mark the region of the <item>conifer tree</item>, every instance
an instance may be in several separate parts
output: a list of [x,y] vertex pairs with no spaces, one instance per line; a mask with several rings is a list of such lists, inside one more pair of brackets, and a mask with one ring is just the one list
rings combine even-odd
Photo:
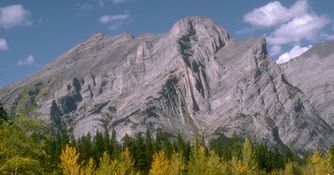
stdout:
[[182,173],[183,165],[182,159],[179,153],[174,152],[169,160],[163,150],[160,150],[153,155],[153,159],[150,171],[149,172],[150,175],[178,175]]
[[7,122],[8,120],[8,115],[3,107],[1,103],[0,104],[0,126],[3,122]]
[[195,146],[197,145],[193,146],[190,159],[188,165],[188,173],[194,175],[201,175],[205,173],[206,166],[207,160],[204,146],[200,145],[201,146]]
[[93,140],[92,156],[91,154],[92,157],[93,155],[95,162],[98,162],[98,159],[102,156],[105,151],[108,151],[103,148],[105,148],[104,141],[104,137],[102,133],[101,132],[97,132]]
[[66,145],[64,150],[62,152],[60,156],[61,163],[60,166],[64,175],[79,175],[80,171],[80,165],[78,161],[79,157],[79,155],[74,147],[72,147],[68,145]]
[[82,166],[80,170],[80,175],[95,175],[95,171],[96,165],[95,165],[93,160],[91,157],[88,162],[87,161],[86,165]]
[[218,156],[214,151],[210,151],[209,156],[207,159],[206,164],[205,174],[212,175],[223,175],[228,174],[230,173],[228,167],[229,167],[227,163]]
[[111,160],[110,156],[106,153],[103,154],[103,156],[100,161],[100,166],[96,171],[96,175],[109,175],[107,174],[114,175],[114,174],[121,175],[131,175],[135,174],[134,167],[134,163],[130,154],[129,150],[126,147],[125,149],[122,153],[119,159],[117,159]]
[[249,139],[245,139],[242,149],[241,156],[242,157],[238,158],[235,156],[232,157],[231,164],[231,170],[232,174],[239,175],[245,175],[258,174],[257,164],[256,163],[254,154],[252,144]]

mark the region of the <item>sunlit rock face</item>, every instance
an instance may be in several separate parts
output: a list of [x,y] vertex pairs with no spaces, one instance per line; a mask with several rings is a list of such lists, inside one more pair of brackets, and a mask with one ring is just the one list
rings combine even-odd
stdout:
[[[23,91],[34,100],[24,101],[23,105],[30,106],[37,105],[34,114],[56,128],[67,126],[77,137],[106,129],[111,131],[115,129],[120,139],[126,134],[132,135],[138,132],[144,132],[147,128],[164,130],[175,135],[179,133],[189,139],[195,135],[203,135],[206,140],[222,135],[230,137],[234,134],[261,142],[289,147],[295,150],[307,150],[328,148],[334,143],[333,118],[334,86],[332,72],[334,63],[333,52],[334,42],[317,46],[298,58],[286,64],[278,65],[267,55],[265,39],[261,38],[238,41],[231,39],[224,28],[210,19],[203,17],[190,17],[177,21],[168,32],[157,35],[144,34],[135,37],[126,33],[111,37],[101,33],[97,34],[65,53],[38,73],[26,79],[4,88],[0,92],[0,100],[13,114],[22,103]],[[333,49],[322,49],[329,46]]]

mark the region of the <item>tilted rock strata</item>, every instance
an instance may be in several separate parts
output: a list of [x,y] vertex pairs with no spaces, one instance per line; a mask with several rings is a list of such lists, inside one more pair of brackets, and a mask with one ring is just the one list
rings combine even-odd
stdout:
[[[295,150],[307,150],[328,148],[334,143],[332,107],[334,97],[330,65],[334,64],[333,53],[323,57],[316,55],[305,62],[314,62],[324,65],[311,74],[303,66],[313,66],[304,62],[300,58],[293,62],[279,66],[267,55],[265,42],[263,38],[238,41],[231,39],[224,28],[209,19],[202,17],[189,17],[176,22],[169,32],[157,35],[145,34],[135,37],[125,33],[112,37],[99,33],[67,52],[35,75],[0,90],[0,101],[15,111],[22,92],[22,87],[28,88],[38,105],[36,112],[57,126],[68,125],[76,137],[105,128],[117,130],[119,139],[127,133],[131,135],[137,132],[144,132],[147,128],[156,129],[161,128],[173,134],[180,133],[190,138],[194,135],[201,134],[207,139],[221,135],[230,137],[235,133],[241,136],[272,144],[286,145]],[[314,84],[302,81],[307,74],[314,80]],[[323,68],[327,70],[319,74]]]

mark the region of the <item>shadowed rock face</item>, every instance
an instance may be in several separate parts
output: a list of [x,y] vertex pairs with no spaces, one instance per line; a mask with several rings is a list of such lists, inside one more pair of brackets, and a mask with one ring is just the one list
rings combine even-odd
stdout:
[[[0,101],[8,107],[14,106],[11,111],[15,112],[23,87],[39,91],[33,95],[38,106],[36,111],[45,121],[52,121],[54,127],[66,125],[71,129],[76,137],[106,128],[110,131],[114,128],[120,138],[127,133],[131,135],[137,132],[142,132],[149,128],[154,129],[161,128],[173,134],[180,133],[189,138],[197,134],[204,135],[207,139],[221,135],[229,137],[235,134],[271,144],[286,145],[296,150],[325,149],[333,144],[333,118],[334,86],[331,75],[331,65],[334,65],[333,54],[323,53],[330,52],[321,45],[315,47],[301,57],[280,67],[267,55],[265,42],[263,38],[238,41],[231,39],[224,28],[209,19],[202,17],[189,17],[176,22],[169,32],[158,35],[145,34],[135,37],[128,34],[123,34],[111,37],[98,33],[61,56],[35,75],[0,90]],[[309,71],[314,64],[323,65],[316,70]],[[334,47],[332,42],[325,46]]]

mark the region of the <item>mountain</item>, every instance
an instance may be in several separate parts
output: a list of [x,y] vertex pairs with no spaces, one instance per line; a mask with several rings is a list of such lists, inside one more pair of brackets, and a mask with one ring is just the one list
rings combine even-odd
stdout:
[[135,37],[126,33],[111,37],[100,32],[65,53],[43,69],[34,75],[0,90],[0,102],[13,114],[22,109],[34,107],[34,114],[55,128],[68,127],[76,137],[108,128],[110,132],[115,129],[120,139],[127,133],[132,135],[138,132],[144,132],[147,128],[164,130],[174,135],[179,133],[190,139],[195,135],[203,135],[207,140],[221,136],[230,137],[234,134],[261,142],[289,147],[294,150],[308,150],[329,148],[334,142],[333,118],[334,86],[332,73],[334,62],[333,41],[315,46],[298,58],[279,66],[268,55],[264,38],[260,38],[238,41],[231,38],[222,26],[205,17],[189,17],[177,21],[168,32],[156,35],[145,34]]

